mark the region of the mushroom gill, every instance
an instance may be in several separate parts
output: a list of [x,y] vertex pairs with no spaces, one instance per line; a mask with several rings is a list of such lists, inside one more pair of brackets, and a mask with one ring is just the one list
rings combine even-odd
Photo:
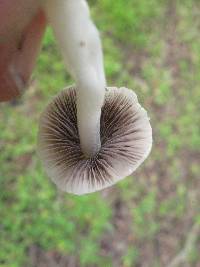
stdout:
[[100,151],[90,158],[86,158],[81,149],[77,121],[76,92],[76,88],[71,87],[59,93],[47,107],[41,117],[38,139],[39,154],[48,175],[57,186],[61,190],[79,195],[94,192],[110,186],[132,173],[146,158],[150,152],[152,144],[152,131],[147,113],[138,102],[136,94],[131,90],[124,88],[107,87],[106,91],[104,104],[102,108],[100,127],[101,147]]

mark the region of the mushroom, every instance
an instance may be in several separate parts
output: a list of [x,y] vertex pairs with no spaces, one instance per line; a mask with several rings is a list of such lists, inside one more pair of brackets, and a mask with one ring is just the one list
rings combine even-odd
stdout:
[[58,94],[47,107],[41,117],[39,131],[38,140],[39,154],[48,175],[57,186],[61,190],[79,195],[94,192],[110,186],[120,180],[129,175],[143,162],[150,152],[152,143],[152,131],[146,111],[142,108],[138,102],[136,94],[131,90],[124,88],[106,87],[106,82],[103,64],[103,56],[100,39],[98,32],[91,20],[89,14],[89,9],[85,0],[59,0],[59,2],[54,0],[48,0],[44,6],[48,20],[53,29],[65,63],[76,83],[76,86],[65,89]]
[[105,100],[102,109],[100,125],[100,130],[101,148],[96,154],[89,157],[85,156],[81,148],[79,135],[77,115],[77,88],[71,87],[60,92],[47,107],[41,117],[39,135],[39,153],[48,175],[57,186],[61,190],[79,195],[94,192],[110,186],[132,173],[146,158],[150,152],[152,144],[152,132],[147,113],[138,102],[136,94],[131,89],[110,87],[106,88]]
[[91,20],[88,6],[86,0],[47,0],[44,6],[49,23],[52,27],[62,54],[66,68],[69,70],[77,85],[77,112],[78,126],[80,137],[81,148],[86,156],[90,156],[98,152],[101,146],[100,137],[100,122],[101,110],[104,100],[106,83],[103,62],[101,43],[98,31]]

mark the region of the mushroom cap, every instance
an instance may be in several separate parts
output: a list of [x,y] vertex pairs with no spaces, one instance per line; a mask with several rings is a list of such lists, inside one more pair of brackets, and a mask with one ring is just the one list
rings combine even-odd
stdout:
[[61,190],[79,195],[94,192],[110,186],[129,175],[145,160],[151,151],[152,143],[152,130],[147,113],[138,102],[137,96],[133,91],[126,88],[120,88],[110,87],[106,88],[104,104],[102,108],[100,127],[101,147],[100,151],[94,156],[90,158],[86,158],[82,152],[80,146],[77,121],[76,96],[76,88],[70,87],[60,92],[47,107],[41,116],[38,139],[38,144],[39,154],[48,175],[57,186]]

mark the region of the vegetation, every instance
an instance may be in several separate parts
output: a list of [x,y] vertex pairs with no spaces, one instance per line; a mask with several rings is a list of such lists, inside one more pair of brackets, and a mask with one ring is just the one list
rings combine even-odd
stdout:
[[102,35],[105,57],[105,67],[109,85],[124,86],[134,89],[143,105],[148,110],[153,129],[154,141],[153,150],[147,161],[130,177],[109,189],[97,193],[79,197],[59,192],[46,176],[38,158],[36,147],[39,116],[45,106],[59,90],[73,82],[65,70],[51,30],[47,30],[41,52],[30,87],[22,99],[0,106],[0,256],[0,267],[38,267],[42,266],[93,267],[127,267],[200,266],[200,193],[200,121],[199,110],[200,92],[199,88],[200,80],[200,41],[199,37],[200,17],[200,2],[196,0],[168,0],[164,1],[154,0],[106,0],[96,1],[90,0],[92,15]]

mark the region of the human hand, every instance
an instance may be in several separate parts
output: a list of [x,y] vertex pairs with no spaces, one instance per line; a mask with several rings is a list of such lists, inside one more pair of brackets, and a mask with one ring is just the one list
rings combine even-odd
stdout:
[[46,27],[46,18],[39,4],[39,1],[33,0],[1,0],[0,3],[0,101],[8,101],[20,95],[24,90],[28,82],[36,61],[37,56],[40,49],[41,40]]

